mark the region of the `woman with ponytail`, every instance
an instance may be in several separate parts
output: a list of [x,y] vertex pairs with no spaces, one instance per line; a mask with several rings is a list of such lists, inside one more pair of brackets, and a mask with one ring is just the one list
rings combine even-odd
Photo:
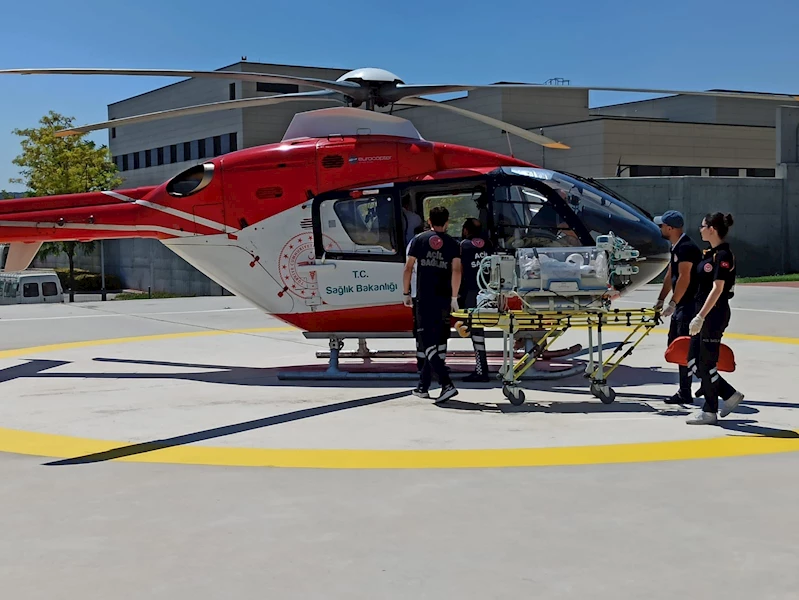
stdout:
[[[687,424],[717,424],[717,413],[723,417],[733,411],[743,399],[744,395],[737,391],[718,373],[717,366],[722,335],[729,323],[730,313],[729,300],[733,297],[736,274],[735,256],[725,239],[733,222],[733,215],[716,212],[705,216],[700,227],[701,239],[711,245],[697,266],[698,284],[696,299],[697,316],[690,322],[689,333],[692,337],[688,357],[688,368],[701,379],[704,398],[704,405],[701,412],[688,420]],[[723,402],[719,411],[719,397]]]

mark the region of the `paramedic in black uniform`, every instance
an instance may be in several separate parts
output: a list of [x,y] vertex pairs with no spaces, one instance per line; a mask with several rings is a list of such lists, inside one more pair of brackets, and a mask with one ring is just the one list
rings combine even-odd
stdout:
[[[702,412],[687,420],[687,424],[717,424],[717,413],[723,417],[733,411],[745,396],[736,390],[718,373],[717,366],[722,335],[729,323],[730,313],[729,300],[733,297],[736,274],[736,259],[725,238],[734,221],[731,215],[718,212],[706,215],[700,228],[702,240],[710,244],[710,248],[697,266],[698,282],[696,297],[697,314],[689,324],[689,333],[692,337],[688,357],[688,366],[701,380],[705,400]],[[719,411],[719,398],[723,400]]]
[[[461,261],[463,270],[459,294],[459,304],[462,309],[468,309],[477,307],[477,298],[479,290],[478,277],[481,260],[494,252],[491,242],[483,235],[481,222],[475,218],[469,218],[464,222],[462,230],[462,240],[460,244]],[[475,353],[476,367],[475,371],[463,379],[468,382],[489,382],[484,328],[472,326],[470,332]]]
[[[672,292],[671,301],[662,313],[663,317],[671,316],[671,320],[667,343],[669,345],[678,337],[689,335],[689,325],[696,313],[696,296],[698,276],[696,268],[702,257],[702,251],[684,231],[684,217],[679,211],[670,210],[653,220],[659,226],[663,237],[671,242],[671,258],[655,308],[662,309],[667,293]],[[693,402],[691,391],[692,376],[687,366],[679,366],[679,391],[665,402],[669,404],[689,404]]]
[[458,310],[457,298],[461,280],[460,248],[457,242],[446,233],[449,219],[448,210],[444,207],[435,207],[430,210],[428,219],[431,229],[415,236],[411,242],[403,274],[404,305],[411,306],[410,288],[414,265],[416,265],[416,300],[417,334],[426,355],[418,386],[412,393],[418,397],[429,398],[429,388],[434,370],[441,386],[441,392],[436,402],[446,401],[458,393],[449,376],[445,362],[439,354],[439,347],[446,344],[450,331],[450,313]]

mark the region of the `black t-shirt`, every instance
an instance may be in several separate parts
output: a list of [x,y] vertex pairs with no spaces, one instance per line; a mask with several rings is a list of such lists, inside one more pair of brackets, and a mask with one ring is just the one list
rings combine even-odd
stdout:
[[476,237],[462,240],[460,244],[460,251],[463,271],[459,295],[463,296],[469,291],[479,290],[478,279],[478,275],[482,259],[493,253],[493,247],[490,241],[477,235]]
[[712,290],[714,282],[718,280],[724,281],[723,293],[717,302],[714,308],[723,308],[728,307],[729,301],[734,295],[734,288],[736,276],[736,269],[735,258],[728,243],[723,243],[716,247],[708,250],[695,269],[698,276],[698,286],[696,296],[697,308],[701,308]]
[[453,259],[458,258],[460,253],[458,243],[451,237],[445,233],[441,233],[430,230],[417,235],[413,239],[410,244],[409,255],[415,257],[417,262],[416,271],[416,296],[418,301],[423,304],[430,303],[448,304],[452,295],[452,288],[451,284]]
[[691,306],[695,303],[695,299],[698,283],[696,268],[698,264],[702,259],[702,252],[689,236],[683,235],[671,251],[671,280],[672,292],[676,287],[679,274],[679,263],[686,261],[691,263],[691,267],[689,285],[679,302],[679,306]]

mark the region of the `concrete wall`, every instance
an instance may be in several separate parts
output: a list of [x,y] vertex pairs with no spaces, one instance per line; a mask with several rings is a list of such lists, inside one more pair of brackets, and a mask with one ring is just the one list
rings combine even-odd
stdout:
[[786,192],[788,181],[782,179],[762,178],[711,178],[689,177],[627,178],[606,178],[601,180],[606,185],[653,214],[660,214],[669,209],[679,210],[686,216],[686,232],[701,244],[698,228],[705,214],[718,211],[732,214],[735,222],[728,238],[738,260],[738,276],[754,276],[799,271],[799,254],[790,242],[791,236],[799,235],[799,171],[796,172],[797,181],[790,184],[798,189],[791,197]]

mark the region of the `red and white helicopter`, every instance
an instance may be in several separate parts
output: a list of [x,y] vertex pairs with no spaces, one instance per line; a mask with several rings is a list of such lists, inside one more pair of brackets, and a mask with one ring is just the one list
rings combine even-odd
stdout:
[[[406,244],[412,234],[405,226],[409,209],[425,219],[431,207],[444,202],[452,214],[450,233],[458,238],[464,217],[480,217],[499,251],[525,247],[594,245],[595,236],[615,232],[640,252],[639,272],[621,295],[654,279],[667,265],[669,248],[649,214],[593,180],[547,169],[493,152],[425,140],[408,120],[374,110],[392,105],[427,106],[450,110],[550,148],[568,148],[563,144],[504,122],[419,96],[485,88],[535,88],[540,84],[450,85],[407,85],[390,72],[372,68],[353,71],[335,81],[231,71],[125,70],[110,69],[7,69],[0,74],[152,75],[219,78],[305,85],[320,91],[226,101],[113,120],[59,132],[67,135],[185,115],[303,100],[336,101],[344,106],[297,113],[280,143],[244,149],[201,162],[158,186],[48,197],[0,201],[0,242],[11,243],[5,270],[27,269],[43,241],[155,238],[220,285],[269,313],[308,332],[383,332],[412,330],[411,312],[402,305],[402,276]],[[615,88],[589,88],[599,90],[765,98],[762,94]],[[793,96],[772,95],[773,100],[795,100]]]

